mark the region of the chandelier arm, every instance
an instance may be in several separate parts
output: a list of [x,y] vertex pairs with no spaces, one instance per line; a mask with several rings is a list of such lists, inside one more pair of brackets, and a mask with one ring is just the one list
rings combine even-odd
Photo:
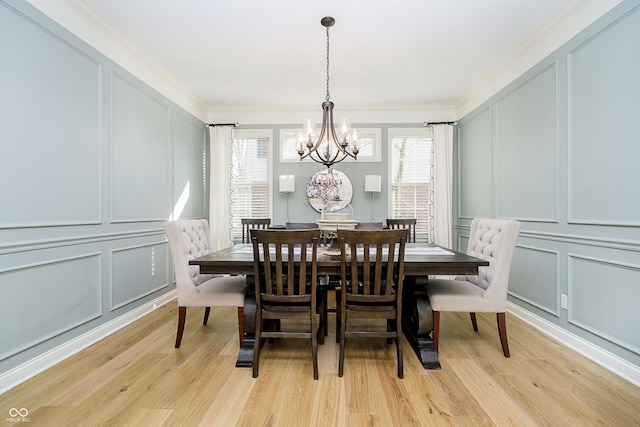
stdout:
[[332,105],[323,102],[323,116],[320,135],[319,136],[311,151],[315,152],[320,158],[319,149],[326,133],[327,125],[327,117],[329,113],[329,107]]

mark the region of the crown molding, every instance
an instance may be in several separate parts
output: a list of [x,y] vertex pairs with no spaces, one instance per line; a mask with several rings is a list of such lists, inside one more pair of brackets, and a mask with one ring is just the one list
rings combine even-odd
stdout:
[[573,0],[564,7],[550,20],[543,25],[531,38],[490,73],[474,85],[456,104],[457,116],[461,118],[480,105],[566,43],[583,30],[623,1],[624,0]]
[[[365,124],[370,123],[422,123],[426,121],[453,121],[457,120],[454,104],[424,105],[409,104],[405,105],[396,104],[392,105],[336,105],[334,115],[340,117],[347,115],[353,123]],[[238,105],[213,108],[209,110],[207,116],[209,122],[237,122],[241,124],[276,124],[299,123],[306,119],[316,117],[321,120],[322,109],[317,105],[308,105],[293,107],[258,105],[251,106],[245,105]]]
[[82,40],[182,108],[204,121],[207,107],[198,99],[180,82],[133,45],[123,34],[103,20],[86,6],[81,0],[24,0]]

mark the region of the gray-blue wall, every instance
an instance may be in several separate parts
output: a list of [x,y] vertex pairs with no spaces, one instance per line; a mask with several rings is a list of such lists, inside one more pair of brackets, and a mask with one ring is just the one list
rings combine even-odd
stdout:
[[181,194],[190,195],[179,216],[183,218],[205,217],[206,213],[203,161],[206,137],[204,124],[179,108],[92,48],[23,2],[0,0],[0,277],[0,373],[12,368],[105,323],[173,289],[173,273],[162,224],[170,217]]
[[[511,273],[509,301],[640,367],[640,167],[640,7],[637,1],[627,1],[620,5],[461,120],[458,132],[455,230],[460,249],[467,246],[470,220],[474,217],[514,218],[523,222]],[[561,308],[561,294],[568,295],[568,311]]]

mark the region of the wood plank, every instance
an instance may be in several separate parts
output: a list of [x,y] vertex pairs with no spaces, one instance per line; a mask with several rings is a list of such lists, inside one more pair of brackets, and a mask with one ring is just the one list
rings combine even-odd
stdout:
[[535,426],[537,424],[531,414],[521,408],[517,401],[511,398],[507,392],[496,383],[495,379],[485,372],[472,360],[468,360],[457,359],[451,361],[451,365],[464,384],[496,425]]
[[178,308],[173,302],[0,396],[0,410],[6,414],[11,407],[28,408],[31,425],[114,425],[187,426],[209,425],[242,426],[310,425],[355,426],[362,425],[397,426],[420,425],[448,426],[517,425],[564,425],[573,426],[640,425],[640,389],[540,333],[513,316],[509,316],[507,325],[512,357],[503,358],[493,315],[478,313],[479,333],[473,331],[467,314],[443,313],[440,346],[441,371],[425,371],[405,342],[405,379],[398,380],[395,347],[382,339],[347,339],[344,378],[337,377],[338,348],[332,322],[325,344],[319,347],[319,380],[313,380],[309,343],[304,341],[290,340],[264,344],[259,378],[252,378],[251,369],[235,367],[238,345],[235,307],[212,308],[209,326],[202,326],[202,310],[188,310],[182,348],[173,349]]

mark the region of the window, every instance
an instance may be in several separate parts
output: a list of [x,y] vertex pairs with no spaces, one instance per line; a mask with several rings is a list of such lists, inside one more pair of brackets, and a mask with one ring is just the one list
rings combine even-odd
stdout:
[[422,241],[428,241],[432,218],[431,213],[432,196],[431,191],[432,167],[432,140],[427,129],[415,128],[417,129],[389,129],[389,144],[391,164],[391,189],[390,218],[416,218],[416,239]]
[[[360,135],[358,146],[359,151],[357,161],[350,158],[345,159],[344,162],[381,162],[381,133],[380,128],[358,128]],[[300,157],[297,150],[297,130],[293,129],[282,129],[280,132],[280,162],[300,162]],[[312,162],[311,158],[304,161]]]
[[241,218],[270,218],[270,195],[269,172],[271,131],[243,131],[237,130],[234,134],[231,150],[231,196],[232,204],[231,209],[233,233],[233,241],[240,241],[242,237],[242,231]]

